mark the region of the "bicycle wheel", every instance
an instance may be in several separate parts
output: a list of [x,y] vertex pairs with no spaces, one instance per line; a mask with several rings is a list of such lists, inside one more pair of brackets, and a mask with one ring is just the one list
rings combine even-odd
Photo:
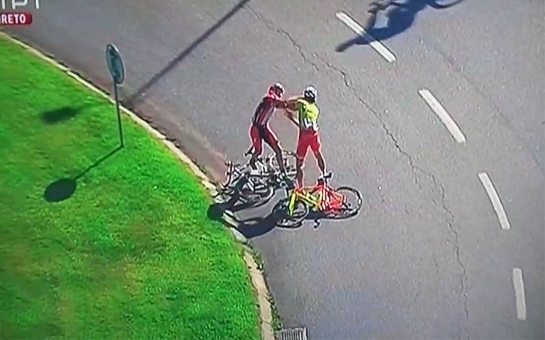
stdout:
[[[288,151],[284,150],[282,153],[284,165],[288,177],[295,177],[296,171],[296,165],[297,155],[293,152]],[[267,157],[266,162],[270,169],[275,172],[279,172],[280,168],[275,154],[273,153]]]
[[[247,170],[250,170],[251,167],[249,163],[242,164],[238,163],[226,162],[227,169],[224,175],[224,180],[221,184],[221,186],[224,191],[231,192],[234,190],[237,184],[242,178]],[[258,158],[256,161],[256,165],[257,169],[250,171],[255,173],[249,176],[251,182],[253,183],[254,187],[259,188],[262,192],[264,186],[268,185],[266,176],[262,175],[266,170],[267,166],[264,160]]]
[[344,197],[342,205],[340,208],[327,213],[327,217],[338,219],[344,219],[352,217],[356,215],[360,210],[362,206],[363,202],[361,194],[357,189],[347,186],[341,186],[334,191]]
[[290,198],[285,198],[276,203],[273,209],[273,213],[276,221],[276,225],[280,227],[291,228],[300,226],[309,213],[309,207],[300,201],[296,201],[295,208],[293,214],[289,214],[288,207]]
[[249,177],[250,178],[242,177],[239,183],[237,183],[233,191],[233,195],[232,199],[233,203],[239,201],[250,206],[254,206],[264,204],[270,200],[274,195],[274,189],[270,186],[264,185],[259,178]]
[[433,0],[430,2],[431,6],[432,7],[438,9],[446,9],[448,8],[459,4],[466,0]]
[[246,165],[235,163],[229,161],[224,163],[227,167],[227,168],[224,174],[224,181],[220,184],[222,188],[226,191],[232,191],[235,187],[237,182],[240,180],[246,166]]

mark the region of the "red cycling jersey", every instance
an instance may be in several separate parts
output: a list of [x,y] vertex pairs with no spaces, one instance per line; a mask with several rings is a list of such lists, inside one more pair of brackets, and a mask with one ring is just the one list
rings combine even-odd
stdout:
[[256,110],[252,119],[252,124],[262,126],[266,125],[269,121],[276,108],[276,104],[277,98],[267,95],[263,99],[256,109]]
[[278,140],[276,136],[269,126],[268,123],[277,106],[278,97],[268,94],[270,95],[265,96],[257,108],[252,118],[252,122],[250,132],[250,138],[251,138],[253,147],[258,154],[262,154],[262,142],[264,141],[272,147],[276,147],[278,144]]

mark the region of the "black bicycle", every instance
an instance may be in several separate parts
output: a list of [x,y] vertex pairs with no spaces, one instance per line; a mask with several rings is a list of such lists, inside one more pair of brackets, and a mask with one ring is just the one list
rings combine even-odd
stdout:
[[[274,196],[275,190],[279,188],[283,180],[285,180],[284,176],[291,180],[295,180],[296,172],[295,163],[293,160],[297,157],[294,152],[284,151],[283,156],[284,167],[286,171],[285,175],[281,173],[275,154],[271,154],[264,158],[260,157],[256,160],[254,164],[250,164],[249,160],[245,163],[234,163],[229,161],[225,163],[227,167],[225,174],[225,180],[220,187],[220,194],[226,196],[230,197],[229,201],[233,204],[239,201],[246,205],[254,206],[263,204],[267,202]],[[252,150],[251,148],[243,155],[246,157],[251,156]]]

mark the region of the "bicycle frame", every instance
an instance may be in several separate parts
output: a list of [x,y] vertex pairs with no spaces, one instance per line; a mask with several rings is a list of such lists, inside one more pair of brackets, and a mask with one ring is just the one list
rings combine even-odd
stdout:
[[[278,185],[280,171],[272,164],[272,159],[275,159],[275,155],[273,154],[264,158],[259,157],[254,161],[255,169],[251,169],[250,162],[242,164],[236,164],[228,161],[225,164],[228,168],[225,173],[226,178],[222,186],[225,189],[240,179],[245,171],[249,171],[249,177],[254,178],[259,178],[267,181],[267,184]],[[284,167],[288,172],[289,176],[295,177],[296,173],[295,167],[290,167],[286,158],[283,159]],[[254,149],[251,147],[243,156],[249,156]],[[295,156],[293,152],[283,151],[286,155]]]
[[329,186],[327,182],[323,182],[311,187],[307,187],[302,189],[296,189],[292,190],[288,206],[288,211],[290,215],[294,212],[297,201],[301,201],[308,206],[314,211],[325,212],[325,213],[339,209],[344,201],[344,196],[338,193]]
[[241,164],[234,164],[230,162],[225,162],[228,167],[225,173],[226,177],[226,181],[225,182],[226,186],[229,186],[240,179],[244,174],[247,170],[250,177],[254,177],[267,178],[266,172],[268,171],[268,166],[260,159],[256,160],[256,164],[257,170],[250,169],[248,163],[241,166]]

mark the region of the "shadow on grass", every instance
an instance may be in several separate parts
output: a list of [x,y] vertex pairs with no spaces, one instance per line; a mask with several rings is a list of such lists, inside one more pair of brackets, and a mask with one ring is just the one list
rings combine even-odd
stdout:
[[224,203],[214,203],[209,206],[209,207],[207,211],[207,216],[210,220],[219,221],[223,221],[223,216],[225,212],[225,211],[229,209],[229,205]]
[[49,202],[60,202],[65,200],[71,197],[75,192],[77,188],[77,181],[71,178],[64,178],[57,180],[50,184],[46,189],[44,193],[44,199]]
[[53,203],[60,202],[68,199],[73,196],[76,191],[77,187],[77,181],[84,176],[90,171],[95,168],[114,155],[124,147],[118,145],[117,147],[99,159],[75,176],[70,178],[63,178],[55,181],[48,185],[43,195],[44,199],[48,202]]
[[43,123],[50,125],[61,123],[69,120],[84,112],[87,109],[92,107],[94,105],[82,105],[78,107],[74,106],[66,106],[57,108],[50,110],[45,111],[41,113],[40,117]]

